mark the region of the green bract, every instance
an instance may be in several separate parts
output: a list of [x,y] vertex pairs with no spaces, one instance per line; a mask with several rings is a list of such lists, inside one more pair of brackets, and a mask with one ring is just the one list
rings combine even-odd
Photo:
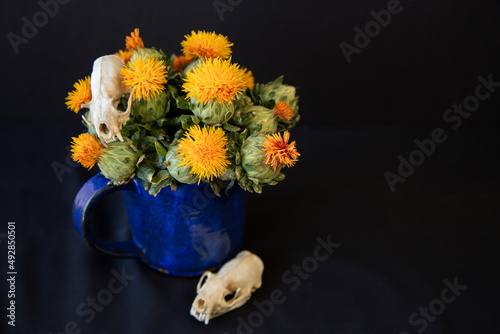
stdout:
[[135,50],[131,59],[131,61],[133,61],[138,57],[145,57],[152,56],[157,60],[162,61],[166,61],[167,57],[164,52],[160,50],[156,50],[155,48],[139,48]]
[[254,105],[247,108],[247,113],[251,113],[253,117],[251,121],[245,124],[247,126],[251,126],[255,124],[261,125],[261,133],[273,133],[277,131],[278,121],[277,117],[276,117],[273,112],[274,111],[262,106]]
[[116,183],[122,183],[128,180],[135,172],[136,168],[136,164],[139,158],[139,153],[130,146],[131,142],[127,137],[124,142],[116,141],[108,144],[108,147],[102,149],[101,154],[98,160],[98,165],[103,175],[107,178]]
[[167,104],[167,95],[164,90],[153,97],[149,99],[139,99],[135,100],[132,104],[131,111],[132,114],[137,120],[145,123],[155,121],[161,118],[165,117],[168,111]]
[[181,160],[177,157],[178,148],[177,145],[171,145],[166,155],[165,159],[168,171],[169,171],[171,176],[181,183],[192,184],[197,183],[199,180],[196,175],[191,174],[191,168],[187,166],[180,166],[179,164]]
[[[264,85],[262,84],[257,84],[255,89],[256,95],[258,95],[262,101],[264,105],[268,105],[272,104],[273,108],[274,104],[280,101],[284,101],[291,107],[294,112],[294,117],[298,112],[298,97],[296,97],[296,91],[295,87],[287,85],[282,85],[283,78],[282,76],[274,81]],[[274,101],[274,103],[270,102]]]
[[190,100],[190,108],[194,115],[198,117],[202,122],[208,125],[220,125],[225,123],[229,121],[233,115],[235,110],[235,105],[226,103],[218,103],[214,101],[207,102],[206,104],[196,101],[193,97]]

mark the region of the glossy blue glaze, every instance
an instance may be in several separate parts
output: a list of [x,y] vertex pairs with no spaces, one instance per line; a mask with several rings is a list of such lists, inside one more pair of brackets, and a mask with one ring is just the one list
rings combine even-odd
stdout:
[[[120,257],[137,257],[152,268],[174,275],[189,276],[201,274],[204,270],[217,268],[241,250],[246,206],[246,193],[237,186],[231,189],[229,197],[221,192],[221,197],[215,196],[208,184],[192,185],[180,184],[175,192],[166,187],[154,198],[143,187],[141,181],[134,178],[128,185],[118,186],[107,186],[108,180],[98,173],[83,186],[75,199],[73,210],[74,222],[79,233],[90,247],[105,254]],[[91,207],[104,195],[117,190],[123,190],[132,237],[132,241],[120,242],[109,242],[93,238],[89,221]]]

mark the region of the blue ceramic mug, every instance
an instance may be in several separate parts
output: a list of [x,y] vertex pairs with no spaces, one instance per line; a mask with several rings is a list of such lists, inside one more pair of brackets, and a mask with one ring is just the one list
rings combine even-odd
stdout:
[[[182,276],[193,276],[218,267],[235,255],[241,248],[242,244],[246,205],[246,193],[237,186],[232,188],[228,196],[222,191],[220,197],[215,196],[208,184],[192,185],[180,184],[175,192],[166,187],[155,197],[148,194],[139,179],[134,178],[127,184],[118,186],[108,185],[109,180],[101,174],[97,174],[85,183],[76,196],[73,208],[73,220],[79,233],[89,247],[101,253],[121,258],[137,258],[151,267],[165,273]],[[105,195],[123,189],[132,240],[119,242],[100,240],[93,236],[90,221],[90,212],[95,203]]]

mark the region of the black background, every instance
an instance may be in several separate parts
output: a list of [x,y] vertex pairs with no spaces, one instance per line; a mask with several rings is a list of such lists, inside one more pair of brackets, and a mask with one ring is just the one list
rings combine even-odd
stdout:
[[[1,332],[32,333],[60,333],[72,320],[83,333],[188,333],[192,332],[237,333],[241,318],[250,323],[258,310],[252,302],[269,300],[273,289],[283,290],[286,300],[251,329],[255,333],[402,333],[498,333],[498,269],[499,138],[498,133],[500,91],[494,92],[454,130],[442,117],[448,109],[475,93],[479,75],[500,82],[498,37],[500,30],[500,2],[483,0],[449,1],[401,0],[402,11],[348,63],[339,46],[342,41],[354,45],[355,27],[364,28],[373,18],[370,12],[387,9],[387,1],[232,1],[234,10],[218,15],[212,1],[70,1],[60,7],[16,53],[7,36],[11,33],[22,35],[23,17],[31,22],[41,8],[37,1],[3,1],[0,5],[2,103],[0,129],[1,208],[0,213],[0,276],[7,277],[7,221],[16,221],[16,328],[7,325],[6,311],[2,311]],[[69,139],[83,131],[79,116],[66,109],[63,101],[75,81],[90,74],[94,58],[124,49],[124,38],[137,26],[146,45],[163,49],[167,54],[180,52],[180,43],[191,30],[217,31],[234,43],[232,60],[252,70],[257,82],[267,82],[283,74],[287,83],[298,87],[302,120],[292,133],[302,157],[279,186],[265,188],[263,195],[249,195],[245,247],[263,258],[265,265],[263,285],[245,306],[204,325],[188,315],[198,278],[174,278],[158,273],[132,260],[108,259],[88,250],[72,225],[71,206],[78,189],[97,171],[88,172],[67,160]],[[429,138],[434,128],[442,128],[447,139],[392,192],[384,177],[384,171],[398,172],[399,154],[406,158],[416,149],[414,141]],[[107,287],[113,269],[136,277],[89,323],[75,312],[78,305]],[[112,195],[96,207],[94,221],[106,236],[121,240],[127,237],[126,215],[119,195]],[[281,276],[313,254],[320,237],[342,245],[295,289]],[[447,279],[468,287],[425,327],[408,323],[412,314],[439,299]],[[2,278],[1,309],[7,308],[7,286]],[[63,173],[54,171],[54,164],[66,166]]]

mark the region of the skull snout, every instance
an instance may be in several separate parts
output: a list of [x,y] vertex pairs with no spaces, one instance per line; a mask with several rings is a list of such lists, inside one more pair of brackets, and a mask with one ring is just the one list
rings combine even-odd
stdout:
[[109,131],[109,130],[106,124],[105,123],[101,123],[99,126],[99,131],[104,134],[107,135]]
[[198,298],[193,302],[191,310],[191,315],[193,316],[200,321],[206,323],[204,324],[208,324],[211,318],[211,310],[207,310],[208,303],[202,298]]
[[206,306],[206,303],[204,299],[202,298],[201,298],[196,301],[196,305],[195,306],[198,311],[204,311]]

